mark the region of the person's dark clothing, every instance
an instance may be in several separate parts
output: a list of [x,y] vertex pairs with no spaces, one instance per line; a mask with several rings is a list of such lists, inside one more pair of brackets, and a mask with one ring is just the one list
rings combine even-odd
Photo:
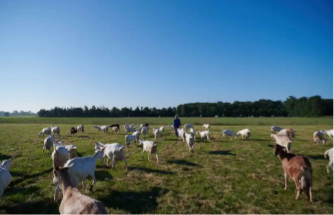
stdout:
[[177,118],[178,119],[174,119],[174,121],[173,126],[174,124],[175,134],[177,138],[178,136],[178,130],[176,130],[180,127],[181,123],[179,119]]

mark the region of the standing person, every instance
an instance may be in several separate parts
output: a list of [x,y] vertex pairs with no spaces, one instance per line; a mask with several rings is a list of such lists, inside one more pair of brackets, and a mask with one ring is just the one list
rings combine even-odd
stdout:
[[177,138],[178,136],[178,130],[177,129],[179,128],[181,124],[180,119],[178,119],[178,115],[175,115],[174,123],[173,123],[175,131],[175,134]]

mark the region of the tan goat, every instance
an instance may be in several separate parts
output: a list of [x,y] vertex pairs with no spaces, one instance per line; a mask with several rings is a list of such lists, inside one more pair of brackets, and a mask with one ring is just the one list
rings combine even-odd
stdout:
[[312,169],[311,164],[307,158],[306,157],[298,156],[286,152],[284,147],[281,146],[277,144],[275,144],[274,151],[275,156],[278,156],[282,163],[282,167],[284,171],[285,185],[284,191],[285,190],[287,189],[287,184],[288,176],[294,180],[297,190],[296,201],[299,197],[301,192],[304,191],[308,198],[311,203],[312,201]]

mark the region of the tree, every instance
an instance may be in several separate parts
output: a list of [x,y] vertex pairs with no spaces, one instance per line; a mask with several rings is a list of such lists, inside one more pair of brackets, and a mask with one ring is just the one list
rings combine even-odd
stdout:
[[7,117],[9,117],[10,113],[9,112],[5,112],[4,116]]

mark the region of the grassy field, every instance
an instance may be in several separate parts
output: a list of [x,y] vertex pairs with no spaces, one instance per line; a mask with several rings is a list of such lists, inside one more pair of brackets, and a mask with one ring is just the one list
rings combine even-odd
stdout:
[[[152,163],[147,162],[147,155],[141,160],[141,148],[134,145],[125,151],[129,168],[126,172],[124,162],[117,163],[114,170],[107,169],[97,161],[95,192],[91,194],[86,189],[85,193],[103,202],[109,213],[247,213],[309,213],[332,214],[333,210],[333,171],[327,174],[325,165],[329,162],[322,156],[326,150],[333,147],[333,141],[329,140],[327,145],[315,146],[311,143],[313,131],[332,128],[332,118],[259,118],[255,119],[243,118],[212,118],[210,123],[227,123],[223,126],[212,126],[211,131],[212,139],[210,143],[196,139],[194,154],[189,154],[185,144],[177,140],[173,132],[166,130],[158,141],[159,165],[154,158]],[[98,141],[105,143],[112,143],[116,142],[124,144],[124,133],[123,126],[120,134],[104,134],[87,125],[131,122],[136,123],[144,122],[166,124],[173,119],[144,118],[108,119],[90,118],[86,119],[66,118],[31,118],[27,119],[17,118],[0,118],[0,157],[1,161],[14,155],[11,168],[13,179],[0,201],[0,213],[59,213],[59,204],[53,202],[54,188],[51,184],[52,180],[52,161],[49,154],[42,155],[43,142],[44,138],[38,138],[37,134],[45,127],[51,124],[60,126],[62,139],[65,144],[72,143],[78,146],[78,156],[89,156],[94,154],[94,143]],[[304,193],[299,200],[295,200],[296,189],[293,181],[289,178],[288,189],[284,191],[284,179],[280,161],[273,154],[272,146],[274,142],[269,135],[270,125],[274,119],[277,125],[289,125],[296,130],[296,140],[292,145],[292,153],[306,156],[310,159],[313,169],[313,203],[308,202]],[[220,132],[222,128],[236,130],[240,130],[246,127],[252,130],[252,140],[222,140]],[[70,135],[69,128],[80,123],[87,124],[84,134]],[[181,118],[182,123],[200,123],[206,118]],[[151,126],[148,139],[153,139]],[[200,126],[196,126],[195,130],[200,130]]]
[[[148,123],[152,125],[167,125],[173,123],[173,118],[168,118],[148,117],[142,118],[138,117],[116,118],[51,118],[29,117],[0,117],[0,124],[49,124],[73,124],[96,125],[105,124],[105,125],[117,123],[122,124],[128,123],[129,124],[135,123],[134,124]],[[234,118],[230,117],[222,118],[199,118],[191,117],[185,118],[181,117],[181,123],[189,123],[195,125],[201,125],[204,123],[208,123],[211,125],[276,125],[333,125],[333,117],[306,118],[288,117],[266,117],[261,118],[257,117],[251,118]]]

